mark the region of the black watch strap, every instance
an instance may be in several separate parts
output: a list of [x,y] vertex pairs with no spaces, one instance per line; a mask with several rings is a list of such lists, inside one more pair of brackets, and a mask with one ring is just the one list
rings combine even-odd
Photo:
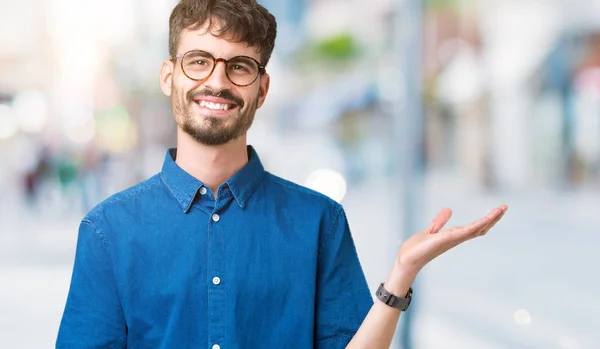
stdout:
[[384,283],[381,283],[376,292],[376,295],[378,299],[387,305],[401,310],[402,311],[406,311],[411,303],[413,291],[411,286],[407,294],[404,298],[396,296],[389,292],[384,288]]

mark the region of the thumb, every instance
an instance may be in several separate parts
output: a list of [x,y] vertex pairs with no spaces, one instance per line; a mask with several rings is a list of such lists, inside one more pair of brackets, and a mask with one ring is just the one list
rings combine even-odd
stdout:
[[436,215],[427,230],[429,234],[435,234],[439,232],[445,225],[448,222],[452,215],[452,210],[448,208],[444,208]]

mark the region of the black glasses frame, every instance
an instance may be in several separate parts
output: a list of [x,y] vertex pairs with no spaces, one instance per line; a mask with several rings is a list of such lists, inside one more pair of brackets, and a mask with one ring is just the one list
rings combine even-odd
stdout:
[[[202,81],[208,79],[213,73],[216,67],[219,62],[223,62],[226,68],[230,61],[239,58],[247,58],[257,63],[258,67],[258,73],[254,79],[250,83],[242,85],[234,83],[230,77],[227,69],[225,69],[226,76],[231,83],[239,87],[246,87],[252,85],[258,78],[262,74],[266,73],[266,68],[260,62],[255,59],[251,57],[245,56],[236,56],[232,58],[228,59],[220,58],[216,58],[208,52],[201,50],[191,50],[181,54],[175,55],[175,58],[180,60],[181,68],[185,76],[194,81]],[[191,53],[199,53],[206,54],[213,59],[214,63],[212,69],[209,74],[205,77],[201,79],[196,79],[189,76],[185,70],[183,65],[184,57]]]

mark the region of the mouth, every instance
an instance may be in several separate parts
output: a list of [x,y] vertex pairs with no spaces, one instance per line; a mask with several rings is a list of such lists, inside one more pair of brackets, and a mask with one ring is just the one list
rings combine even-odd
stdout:
[[212,101],[204,99],[193,100],[198,106],[202,110],[209,111],[213,114],[225,114],[237,108],[239,106],[232,102],[226,100]]

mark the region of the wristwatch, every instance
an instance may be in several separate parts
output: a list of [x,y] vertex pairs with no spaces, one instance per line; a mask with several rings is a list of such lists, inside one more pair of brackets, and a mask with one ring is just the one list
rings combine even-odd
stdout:
[[411,286],[408,292],[404,298],[396,296],[389,292],[384,288],[384,283],[381,283],[376,292],[376,295],[378,299],[387,305],[401,310],[402,311],[406,311],[411,303],[413,291]]

